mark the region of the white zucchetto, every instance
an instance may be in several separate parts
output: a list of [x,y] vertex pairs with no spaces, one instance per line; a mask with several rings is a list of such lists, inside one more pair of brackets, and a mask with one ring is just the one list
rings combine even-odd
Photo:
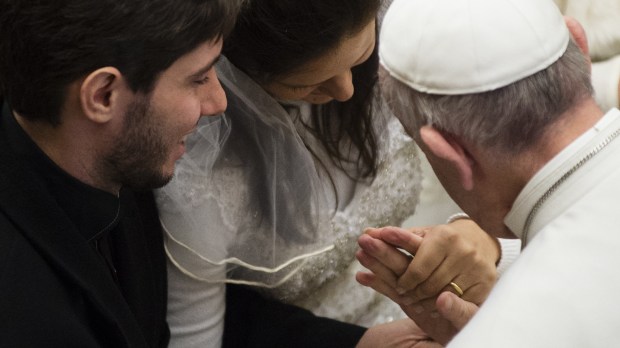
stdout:
[[381,30],[379,53],[382,65],[393,77],[418,91],[433,94],[455,95],[484,92],[500,88],[543,70],[560,58],[567,48],[570,36],[563,17],[556,5],[550,0],[395,0],[386,13]]

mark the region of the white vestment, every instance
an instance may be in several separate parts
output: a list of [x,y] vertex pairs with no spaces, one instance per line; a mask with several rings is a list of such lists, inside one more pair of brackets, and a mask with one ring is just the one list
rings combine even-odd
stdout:
[[612,109],[594,127],[577,139],[545,165],[527,184],[517,198],[504,223],[517,235],[525,239],[525,247],[520,257],[502,277],[478,312],[465,328],[454,338],[448,347],[620,347],[620,281],[617,270],[620,263],[620,225],[619,221],[620,169],[620,111]]

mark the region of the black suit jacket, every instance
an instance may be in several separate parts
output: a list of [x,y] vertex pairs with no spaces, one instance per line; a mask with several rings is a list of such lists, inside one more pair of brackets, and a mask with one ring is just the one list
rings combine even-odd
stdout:
[[355,347],[366,330],[365,328],[327,318],[319,317],[304,309],[266,298],[254,291],[239,285],[228,285],[223,348],[351,348]]
[[0,125],[0,347],[162,347],[167,345],[169,333],[165,319],[167,288],[162,236],[151,195],[128,195],[129,212],[121,222],[123,230],[133,232],[117,235],[113,241],[117,247],[119,278],[123,286],[119,288],[105,265],[72,224],[37,178],[11,149],[6,139],[6,129]]
[[[11,149],[6,139],[5,129],[0,121],[0,347],[166,347],[169,339],[169,331],[165,320],[167,296],[167,279],[161,229],[152,193],[130,193],[126,196],[130,209],[121,223],[124,230],[132,232],[114,236],[118,275],[122,288],[118,287],[105,264],[81,236],[37,178]],[[267,299],[250,290],[232,286],[227,293],[227,307],[224,341],[224,347],[353,347],[365,332],[364,328],[318,317],[303,309]]]

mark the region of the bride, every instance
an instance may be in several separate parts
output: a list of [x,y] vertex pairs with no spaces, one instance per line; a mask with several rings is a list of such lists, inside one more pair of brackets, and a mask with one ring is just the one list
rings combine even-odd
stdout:
[[358,238],[368,226],[399,225],[413,213],[418,200],[421,181],[417,148],[379,98],[376,84],[378,63],[376,33],[381,0],[262,0],[245,2],[235,30],[225,41],[224,54],[217,66],[218,75],[227,95],[229,106],[225,114],[217,118],[204,118],[197,131],[187,142],[187,154],[178,162],[174,181],[156,193],[162,224],[166,233],[165,247],[168,255],[169,289],[168,318],[171,330],[171,346],[186,347],[193,345],[219,347],[222,341],[226,283],[247,285],[277,300],[303,307],[318,315],[364,326],[370,326],[406,316],[393,302],[355,281],[355,274],[361,267],[355,260]]

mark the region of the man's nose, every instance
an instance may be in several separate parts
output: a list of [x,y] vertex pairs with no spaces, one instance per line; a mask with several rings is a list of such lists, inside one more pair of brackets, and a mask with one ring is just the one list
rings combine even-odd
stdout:
[[209,116],[218,115],[224,112],[227,106],[227,101],[225,93],[216,75],[214,73],[213,83],[208,86],[205,92],[206,96],[201,104],[201,114],[205,116]]

